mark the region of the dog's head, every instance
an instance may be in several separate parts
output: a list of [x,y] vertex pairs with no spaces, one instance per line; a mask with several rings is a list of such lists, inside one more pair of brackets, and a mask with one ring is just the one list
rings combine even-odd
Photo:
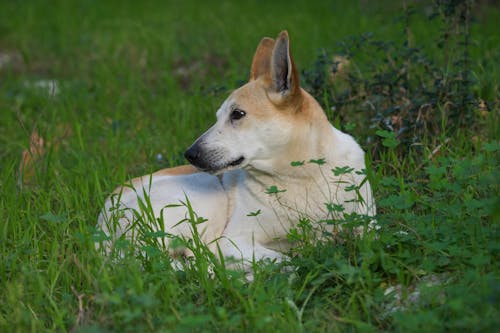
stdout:
[[225,101],[217,112],[217,122],[207,131],[186,151],[185,156],[192,164],[201,170],[212,173],[218,173],[236,168],[253,168],[265,171],[268,165],[288,151],[293,143],[292,138],[295,134],[297,121],[296,116],[302,109],[304,97],[304,93],[300,87],[299,77],[290,52],[288,32],[284,31],[279,34],[276,40],[269,38],[263,38],[258,46],[253,59],[249,82],[232,93]]

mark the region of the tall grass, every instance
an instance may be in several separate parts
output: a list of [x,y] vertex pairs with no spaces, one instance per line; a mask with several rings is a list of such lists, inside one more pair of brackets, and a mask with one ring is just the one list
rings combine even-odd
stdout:
[[[181,263],[183,270],[175,269],[172,257],[160,249],[154,234],[145,234],[143,252],[132,251],[120,257],[104,256],[94,247],[102,239],[96,228],[97,214],[112,189],[130,178],[164,167],[181,164],[184,149],[215,120],[214,113],[229,91],[247,80],[250,60],[259,39],[288,28],[296,62],[305,72],[320,76],[322,68],[315,68],[319,55],[341,53],[345,41],[359,41],[362,33],[371,32],[375,41],[393,41],[396,54],[407,37],[404,18],[409,18],[412,42],[444,72],[451,68],[438,66],[444,54],[435,41],[443,22],[426,18],[431,3],[415,3],[414,14],[405,16],[404,3],[338,2],[227,2],[119,2],[27,1],[0,3],[0,60],[0,99],[0,332],[74,331],[89,332],[118,331],[263,331],[315,332],[320,331],[494,331],[499,324],[498,258],[499,185],[498,58],[497,9],[485,4],[472,7],[470,27],[470,76],[476,81],[471,88],[474,98],[487,104],[486,109],[474,104],[470,121],[453,132],[448,129],[457,125],[446,113],[447,106],[436,104],[439,134],[419,141],[419,146],[402,155],[399,150],[402,141],[387,128],[370,128],[370,116],[359,112],[375,94],[343,108],[328,81],[318,85],[318,95],[332,121],[354,135],[373,157],[368,172],[379,208],[377,219],[381,229],[360,239],[347,233],[338,241],[311,243],[310,221],[303,220],[289,236],[297,245],[285,263],[255,262],[253,283],[201,246],[192,246],[195,256]],[[373,83],[372,73],[384,71],[384,57],[361,51],[352,57],[357,77]],[[19,163],[34,130],[44,139],[42,156],[33,155],[35,169],[20,181]],[[50,93],[39,80],[55,80],[59,91]],[[380,137],[376,152],[372,150],[377,129]],[[194,211],[187,221],[196,222]]]

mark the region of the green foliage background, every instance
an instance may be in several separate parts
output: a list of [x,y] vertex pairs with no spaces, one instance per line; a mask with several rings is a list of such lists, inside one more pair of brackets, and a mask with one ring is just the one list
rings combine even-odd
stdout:
[[[439,130],[422,132],[417,149],[397,133],[377,122],[366,108],[366,100],[374,101],[375,92],[343,104],[342,93],[352,88],[367,87],[378,79],[374,74],[386,71],[384,56],[362,47],[351,56],[351,74],[336,86],[327,80],[333,55],[354,50],[347,41],[363,41],[362,34],[371,32],[374,40],[394,43],[393,56],[403,56],[402,45],[409,39],[449,77],[460,76],[462,65],[444,61],[445,53],[439,46],[446,25],[441,19],[428,19],[435,10],[433,2],[363,1],[248,1],[244,2],[190,1],[0,1],[0,55],[9,55],[0,67],[0,331],[8,332],[73,331],[90,332],[123,331],[263,331],[328,331],[494,331],[499,324],[499,148],[500,128],[498,107],[499,9],[485,0],[472,6],[469,51],[471,84],[467,86],[472,98],[466,122],[453,122],[446,106],[437,104],[427,124]],[[183,272],[172,269],[169,255],[153,250],[148,257],[105,258],[94,250],[95,219],[108,193],[127,179],[165,167],[184,163],[181,153],[215,120],[214,113],[229,92],[247,80],[251,58],[258,41],[264,36],[274,37],[282,29],[288,29],[295,61],[303,71],[303,83],[314,91],[334,124],[354,135],[370,155],[370,177],[378,204],[380,231],[360,240],[345,235],[344,242],[312,243],[308,221],[301,221],[290,236],[298,245],[289,263],[295,274],[269,263],[256,264],[255,281],[250,284],[218,263],[213,278],[205,270],[214,259],[202,249]],[[22,151],[27,148],[34,127],[46,141],[46,152],[29,184],[20,187],[18,170]],[[59,92],[54,97],[35,85],[40,80],[57,80]],[[440,9],[453,8],[467,1],[439,1]],[[459,61],[460,33],[449,50]],[[419,301],[411,301],[415,291],[420,293]],[[379,105],[390,107],[390,99],[381,101]],[[314,87],[314,78],[327,78]],[[385,294],[391,286],[396,292]]]

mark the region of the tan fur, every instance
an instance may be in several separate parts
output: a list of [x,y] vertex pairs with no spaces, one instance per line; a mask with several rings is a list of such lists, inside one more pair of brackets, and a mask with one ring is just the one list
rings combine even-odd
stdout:
[[154,173],[153,172],[153,176],[162,175],[184,175],[196,173],[201,172],[192,165],[188,164],[187,165],[183,165],[175,167],[162,169]]
[[251,69],[250,80],[254,80],[263,75],[265,75],[269,72],[271,64],[271,55],[274,49],[275,41],[268,37],[264,37],[259,44],[256,51],[252,62]]
[[183,165],[170,168],[165,168],[157,171],[150,175],[147,175],[131,179],[127,186],[120,186],[116,188],[113,192],[113,194],[124,193],[131,190],[131,187],[135,188],[152,177],[160,176],[164,176],[171,175],[169,176],[183,175],[187,175],[196,173],[201,172],[196,168],[190,164],[188,165]]

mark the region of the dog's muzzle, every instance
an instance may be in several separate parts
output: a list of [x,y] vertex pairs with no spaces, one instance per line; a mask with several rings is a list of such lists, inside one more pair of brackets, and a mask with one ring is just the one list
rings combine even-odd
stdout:
[[206,172],[212,173],[216,173],[223,170],[236,167],[240,165],[246,159],[242,156],[241,156],[233,160],[227,161],[220,157],[224,156],[216,151],[212,151],[208,152],[203,150],[203,148],[199,143],[195,143],[186,151],[184,155],[187,160],[194,166],[199,169]]

